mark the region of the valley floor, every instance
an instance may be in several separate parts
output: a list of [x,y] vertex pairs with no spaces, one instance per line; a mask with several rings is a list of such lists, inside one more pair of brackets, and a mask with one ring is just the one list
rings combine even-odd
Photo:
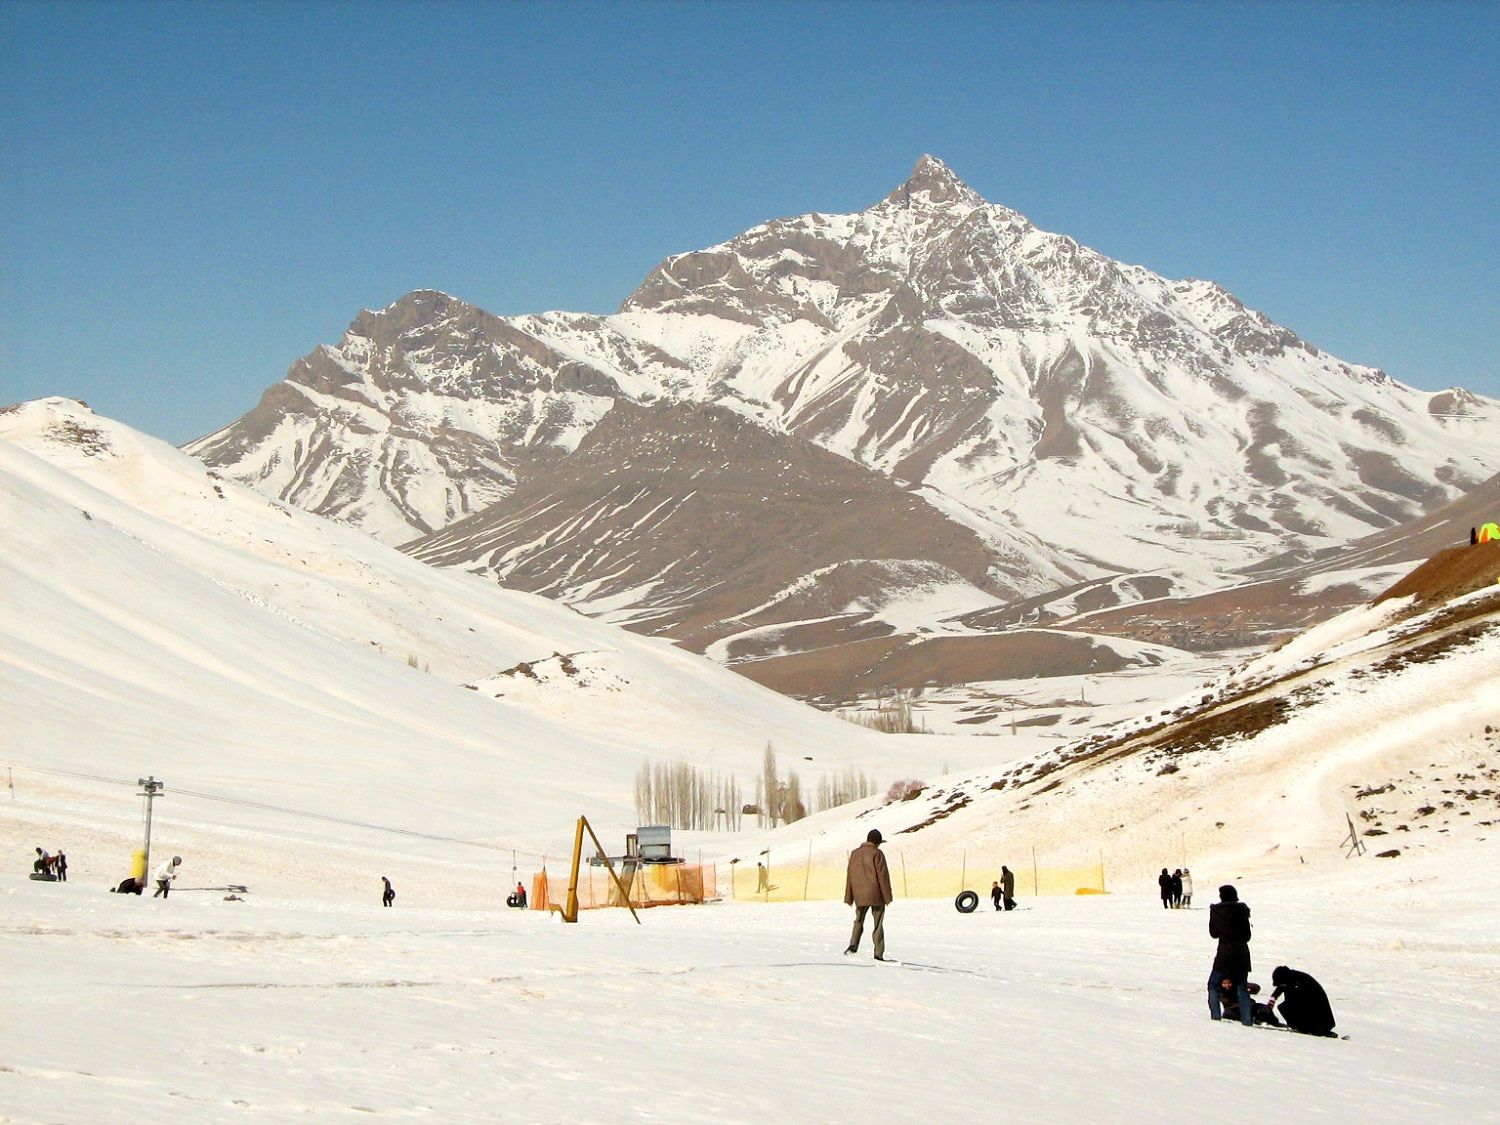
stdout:
[[108,895],[98,883],[38,884],[12,874],[0,879],[0,984],[6,1003],[0,1039],[0,1115],[22,1121],[343,1119],[370,1114],[461,1120],[607,1121],[938,1120],[999,1113],[1029,1121],[1195,1120],[1233,1105],[1236,1116],[1375,1121],[1500,1120],[1500,1069],[1495,1062],[1500,956],[1488,845],[1424,866],[1365,859],[1340,870],[1240,883],[1254,911],[1256,978],[1268,987],[1273,966],[1289,962],[1325,982],[1346,1042],[1208,1022],[1203,990],[1214,947],[1206,932],[1209,871],[1199,872],[1200,906],[1176,913],[1141,895],[1023,900],[1017,913],[960,915],[945,901],[897,901],[888,913],[889,966],[841,956],[850,918],[840,904],[724,904],[645,911],[639,927],[622,911],[587,912],[573,927],[534,912],[369,906],[319,898],[224,901],[221,891],[178,891],[167,901]]

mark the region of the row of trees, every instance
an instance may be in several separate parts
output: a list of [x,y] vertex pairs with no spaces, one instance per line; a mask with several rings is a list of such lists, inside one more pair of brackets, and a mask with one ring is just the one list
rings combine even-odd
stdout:
[[665,824],[687,830],[716,830],[739,831],[744,809],[738,781],[733,775],[722,775],[718,770],[706,771],[685,762],[647,762],[642,764],[636,778],[635,801],[637,815],[642,824]]
[[882,697],[877,700],[874,711],[838,711],[839,716],[852,723],[881,733],[905,734],[926,733],[925,723],[918,725],[912,707],[912,693],[901,692],[888,699]]
[[[772,827],[802,819],[809,812],[798,773],[790,769],[782,776],[773,746],[768,743],[764,751],[761,774],[757,776],[753,803],[744,802],[736,775],[707,770],[685,762],[643,762],[635,781],[635,806],[640,823],[667,824],[686,830],[740,830],[745,815],[755,816],[758,827]],[[877,785],[872,777],[851,767],[839,773],[820,777],[816,799],[816,812],[874,795]]]

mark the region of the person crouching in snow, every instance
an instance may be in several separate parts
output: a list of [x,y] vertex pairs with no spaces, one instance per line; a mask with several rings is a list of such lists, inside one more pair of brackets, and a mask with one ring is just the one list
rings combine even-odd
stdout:
[[1281,1017],[1292,1030],[1306,1034],[1331,1037],[1336,1034],[1333,1030],[1336,1024],[1326,992],[1310,974],[1279,965],[1273,972],[1274,987],[1270,1002],[1273,1006],[1279,998]]
[[173,856],[171,860],[164,864],[158,871],[156,881],[157,888],[152,898],[159,897],[168,898],[172,882],[177,876],[182,860],[180,856]]

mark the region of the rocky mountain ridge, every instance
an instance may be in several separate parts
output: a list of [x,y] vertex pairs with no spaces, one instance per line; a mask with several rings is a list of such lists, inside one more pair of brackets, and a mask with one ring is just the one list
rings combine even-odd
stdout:
[[[412,549],[421,556],[531,584],[528,541],[470,540],[477,553],[467,557],[445,529],[475,514],[517,531],[543,480],[607,470],[563,465],[619,404],[704,403],[753,419],[799,463],[809,442],[887,479],[978,539],[992,553],[987,574],[972,583],[1006,603],[1086,582],[1120,600],[1197,593],[1237,581],[1236,571],[1290,551],[1316,552],[1425,514],[1500,469],[1500,404],[1459,389],[1432,395],[1324,353],[1208,281],[1168,279],[1109,258],[983,199],[939,161],[925,156],[905,183],[862,213],[813,214],[767,222],[714,247],[667,258],[611,316],[563,313],[499,318],[441,293],[419,292],[358,318],[340,343],[303,358],[251,413],[188,448],[213,467],[281,498],[397,542],[439,533]],[[694,584],[676,586],[658,544],[633,565],[630,588],[584,566],[541,583],[585,612],[636,613],[646,629],[666,599],[691,616]],[[582,517],[559,497],[545,549],[585,559],[608,537],[618,550],[632,529]],[[896,529],[900,505],[887,517],[890,559],[934,563]],[[650,454],[621,433],[612,443],[622,484]],[[718,588],[728,576],[702,573],[695,587]],[[809,578],[785,567],[783,592]],[[753,514],[734,514],[754,538]],[[664,582],[643,571],[653,557]],[[636,605],[627,589],[651,589]]]

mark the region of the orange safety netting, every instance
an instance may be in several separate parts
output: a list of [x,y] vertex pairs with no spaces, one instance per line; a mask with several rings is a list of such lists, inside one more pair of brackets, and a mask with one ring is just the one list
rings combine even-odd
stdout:
[[[630,873],[627,888],[631,905],[638,909],[652,906],[700,903],[718,898],[717,871],[713,865],[677,864],[645,864]],[[619,890],[606,867],[580,867],[577,890],[579,909],[592,909],[624,906]],[[528,905],[533,910],[547,910],[551,904],[566,905],[569,882],[569,875],[542,872],[533,876],[532,889]],[[616,872],[624,883],[628,874],[618,866]]]

